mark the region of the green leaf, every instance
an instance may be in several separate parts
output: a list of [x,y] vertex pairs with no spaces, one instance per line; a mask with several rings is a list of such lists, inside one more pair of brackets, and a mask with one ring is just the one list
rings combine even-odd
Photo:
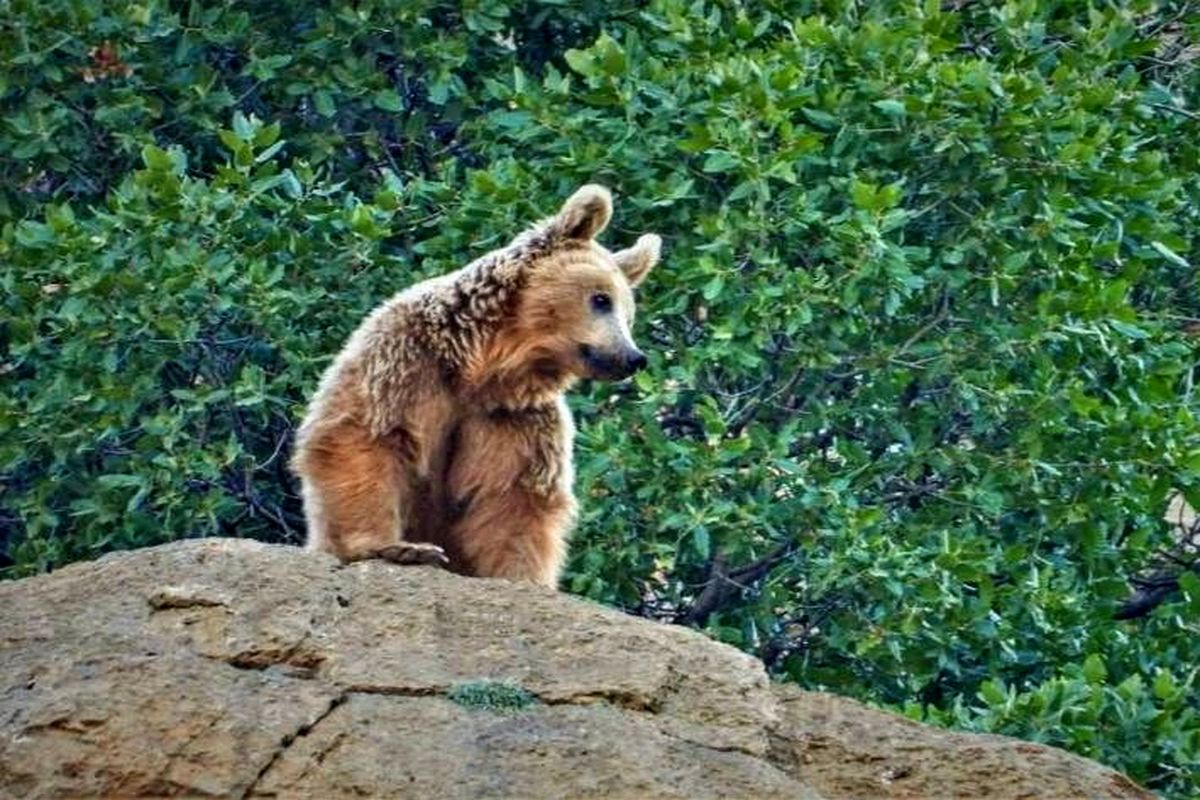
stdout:
[[1188,601],[1193,608],[1200,608],[1200,576],[1193,572],[1185,571],[1179,575],[1178,580],[1179,585]]
[[709,173],[725,172],[733,169],[739,165],[737,158],[731,153],[727,151],[718,149],[709,151],[702,167],[703,171]]
[[876,208],[878,204],[878,187],[874,185],[857,180],[854,180],[851,184],[851,198],[854,205],[859,208],[866,210],[872,210]]
[[838,128],[840,124],[839,120],[833,115],[827,112],[817,109],[806,107],[801,110],[805,117],[816,126],[828,130],[832,130]]
[[127,488],[140,487],[144,485],[145,480],[142,476],[134,474],[106,474],[97,476],[96,481],[101,486],[111,488]]
[[1156,697],[1160,700],[1166,700],[1172,697],[1177,691],[1176,684],[1171,674],[1166,670],[1159,670],[1155,678],[1153,685],[1153,691]]
[[884,99],[872,103],[873,106],[889,116],[896,117],[902,117],[906,115],[906,108],[904,103],[900,101],[892,99]]
[[711,543],[708,529],[701,525],[693,529],[692,534],[692,540],[697,556],[702,560],[708,560],[711,555]]
[[720,295],[725,284],[724,276],[719,274],[709,280],[705,285],[702,291],[702,295],[706,301],[710,302],[714,300]]
[[253,139],[253,143],[256,148],[268,147],[276,143],[279,138],[281,131],[281,124],[277,121],[269,125],[262,126],[255,134]]
[[522,110],[515,111],[507,111],[496,113],[491,116],[491,121],[495,124],[503,128],[514,129],[523,129],[529,127],[533,122],[533,117],[530,112]]
[[593,52],[597,55],[599,65],[604,72],[609,75],[618,75],[626,69],[626,58],[623,50],[619,44],[606,33],[602,33],[593,48]]
[[271,160],[282,148],[286,142],[280,139],[255,156],[255,163],[263,163]]
[[403,103],[398,93],[393,89],[378,90],[373,96],[373,104],[378,108],[385,111],[394,112],[399,112],[403,111]]
[[1003,705],[1007,698],[1006,691],[1003,684],[995,680],[985,680],[980,684],[979,695],[988,705],[995,706]]
[[1175,252],[1165,244],[1163,242],[1155,240],[1150,243],[1151,247],[1168,260],[1179,267],[1186,268],[1190,268],[1190,264],[1181,256]]
[[327,90],[319,90],[313,94],[313,104],[318,113],[325,117],[331,117],[335,115],[336,109],[332,96]]
[[577,73],[584,76],[590,76],[596,73],[596,67],[595,62],[592,56],[588,51],[575,49],[568,49],[564,54],[564,58],[570,68]]
[[245,146],[245,141],[239,138],[233,131],[222,129],[217,132],[219,138],[229,152],[233,154],[237,152]]
[[252,142],[256,127],[242,112],[238,111],[234,113],[232,126],[233,130],[237,137],[245,142]]
[[1107,669],[1103,658],[1097,654],[1091,654],[1085,658],[1082,668],[1083,675],[1088,682],[1092,684],[1101,684],[1107,679]]
[[1108,322],[1110,327],[1130,339],[1138,340],[1147,338],[1149,335],[1146,331],[1136,325],[1119,320],[1113,319]]
[[170,171],[173,167],[173,163],[168,152],[153,145],[144,145],[141,152],[143,161],[148,169],[162,171]]

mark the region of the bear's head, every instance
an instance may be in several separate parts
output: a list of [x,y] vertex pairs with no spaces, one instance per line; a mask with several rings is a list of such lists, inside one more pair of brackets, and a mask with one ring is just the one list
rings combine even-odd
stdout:
[[538,245],[536,260],[528,266],[525,284],[518,297],[513,322],[529,367],[548,376],[622,379],[645,366],[648,360],[635,344],[631,332],[635,308],[633,289],[642,282],[660,258],[661,238],[652,234],[642,235],[632,247],[614,252],[597,243],[594,238],[607,226],[612,214],[612,198],[607,188],[589,184],[576,191],[555,215],[539,224],[534,231]]

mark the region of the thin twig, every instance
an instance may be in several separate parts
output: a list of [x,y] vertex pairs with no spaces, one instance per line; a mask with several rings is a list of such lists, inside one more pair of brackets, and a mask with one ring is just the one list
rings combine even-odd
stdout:
[[1152,107],[1168,111],[1190,118],[1190,119],[1200,121],[1200,113],[1168,104],[1162,103],[1150,103]]

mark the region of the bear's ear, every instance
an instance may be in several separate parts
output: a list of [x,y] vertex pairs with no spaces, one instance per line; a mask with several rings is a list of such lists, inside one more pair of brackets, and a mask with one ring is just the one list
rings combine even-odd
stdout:
[[630,285],[635,287],[640,284],[651,270],[660,261],[662,239],[656,234],[647,234],[640,237],[633,246],[613,254],[615,261],[624,274]]
[[589,184],[578,189],[565,203],[556,216],[551,219],[550,224],[551,229],[556,236],[580,240],[591,240],[606,227],[612,215],[612,199],[610,191],[601,185]]

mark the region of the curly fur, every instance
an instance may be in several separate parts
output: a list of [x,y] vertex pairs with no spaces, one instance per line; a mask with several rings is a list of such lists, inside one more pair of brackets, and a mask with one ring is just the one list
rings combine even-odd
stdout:
[[[659,258],[660,239],[647,235],[631,248],[613,254],[593,241],[611,216],[611,197],[603,187],[587,186],[576,192],[559,213],[456,272],[418,283],[388,300],[368,315],[324,374],[298,433],[291,467],[301,478],[310,547],[334,553],[344,560],[369,557],[402,543],[427,543],[441,547],[455,570],[466,574],[524,579],[554,586],[560,572],[576,510],[572,457],[573,423],[563,393],[590,368],[580,357],[580,346],[637,353],[627,331],[633,315],[632,287],[641,281]],[[616,303],[611,314],[597,315],[587,300],[601,291]]]

